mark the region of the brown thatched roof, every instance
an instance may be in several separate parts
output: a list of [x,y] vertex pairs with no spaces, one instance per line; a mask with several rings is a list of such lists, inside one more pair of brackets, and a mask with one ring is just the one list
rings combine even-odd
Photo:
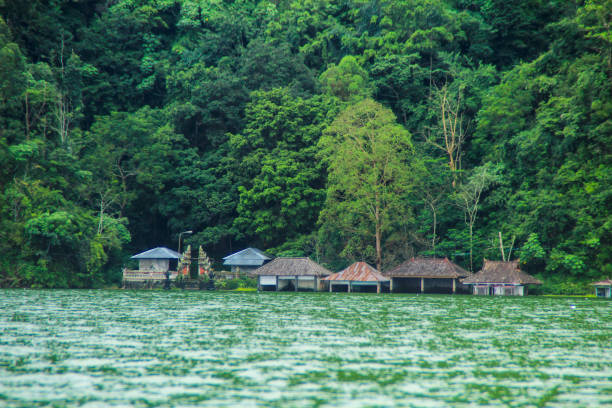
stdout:
[[390,280],[384,276],[377,270],[365,262],[356,262],[340,272],[330,275],[322,280],[337,281],[346,281],[369,282],[387,282]]
[[518,261],[490,261],[485,259],[482,270],[475,274],[461,281],[465,284],[494,283],[501,283],[521,285],[522,284],[541,284],[542,282],[530,275],[520,270],[519,263]]
[[333,273],[332,272],[308,258],[306,257],[293,258],[279,257],[264,265],[252,272],[256,275],[281,276],[327,276]]
[[591,285],[598,286],[612,286],[612,279],[606,279],[601,281],[592,283]]
[[385,275],[394,278],[398,277],[415,278],[457,278],[470,276],[469,272],[445,258],[413,258],[386,272]]

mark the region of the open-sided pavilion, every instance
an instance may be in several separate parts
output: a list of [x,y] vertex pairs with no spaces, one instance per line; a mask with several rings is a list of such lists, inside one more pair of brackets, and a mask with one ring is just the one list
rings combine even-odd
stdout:
[[384,273],[384,275],[390,278],[390,288],[391,292],[429,293],[446,293],[467,292],[467,288],[460,281],[460,279],[469,276],[469,272],[445,258],[413,258]]
[[329,283],[329,291],[358,292],[375,292],[380,293],[388,286],[390,279],[384,276],[377,270],[365,262],[356,262],[340,272],[333,274],[322,279]]
[[321,288],[321,279],[332,274],[332,272],[306,257],[297,257],[293,258],[283,257],[278,257],[254,271],[258,281],[258,290],[267,291],[297,291],[301,290],[308,291],[319,291]]

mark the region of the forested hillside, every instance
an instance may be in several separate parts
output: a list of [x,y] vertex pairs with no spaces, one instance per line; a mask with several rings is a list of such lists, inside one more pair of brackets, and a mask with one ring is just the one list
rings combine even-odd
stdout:
[[215,0],[0,0],[0,285],[6,287],[96,287],[117,283],[130,254],[158,245],[176,248],[179,231],[194,230],[185,242],[202,246],[216,259],[250,244],[276,255],[309,256],[335,270],[359,259],[386,269],[415,255],[446,257],[476,271],[484,258],[501,259],[499,231],[505,248],[504,258],[520,259],[524,269],[542,278],[551,290],[571,290],[573,284],[612,275],[612,0],[376,0],[225,1]]

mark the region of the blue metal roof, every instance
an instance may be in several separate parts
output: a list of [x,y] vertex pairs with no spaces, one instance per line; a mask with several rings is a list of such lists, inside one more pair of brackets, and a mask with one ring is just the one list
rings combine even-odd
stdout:
[[133,259],[179,259],[181,255],[177,252],[165,247],[158,247],[138,254],[131,257]]
[[247,248],[245,249],[230,255],[223,257],[224,261],[223,265],[238,266],[261,266],[267,261],[273,259],[257,248]]

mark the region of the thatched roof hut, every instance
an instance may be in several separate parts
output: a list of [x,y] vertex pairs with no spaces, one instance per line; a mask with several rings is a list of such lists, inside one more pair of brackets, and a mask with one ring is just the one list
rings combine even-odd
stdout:
[[368,289],[375,288],[377,293],[380,293],[382,284],[390,282],[390,279],[384,276],[377,270],[365,262],[356,262],[345,269],[339,272],[323,278],[324,281],[329,281],[329,291],[332,292],[334,286],[345,288],[349,292],[362,289]]
[[331,275],[332,272],[306,257],[279,257],[262,266],[253,272],[258,278],[258,288],[261,290],[292,290],[307,289],[317,291],[319,288],[320,278]]
[[474,294],[516,295],[524,295],[524,286],[530,284],[541,284],[542,282],[525,272],[521,271],[518,260],[512,261],[491,261],[485,259],[483,267],[479,272],[462,280],[463,283],[474,287]]
[[323,277],[332,274],[332,272],[308,258],[309,257],[279,257],[262,266],[255,271],[255,275],[266,275],[285,276],[289,275],[294,276],[314,276]]
[[431,279],[440,278],[444,278],[453,279],[467,277],[470,273],[458,265],[448,260],[448,258],[413,258],[386,272],[385,275],[391,277],[418,278],[427,278]]
[[458,265],[445,258],[413,258],[384,273],[387,276],[391,279],[391,291],[425,292],[427,287],[427,292],[446,293],[460,291],[467,291],[467,287],[462,286],[459,279],[469,276],[470,273]]
[[385,277],[377,270],[365,262],[356,262],[343,270],[326,277],[324,280],[337,281],[348,281],[371,282],[388,282],[389,278]]
[[469,284],[490,283],[498,283],[519,285],[532,284],[541,284],[542,282],[530,275],[520,270],[519,261],[491,261],[485,259],[482,270],[475,274],[463,280],[463,283]]

